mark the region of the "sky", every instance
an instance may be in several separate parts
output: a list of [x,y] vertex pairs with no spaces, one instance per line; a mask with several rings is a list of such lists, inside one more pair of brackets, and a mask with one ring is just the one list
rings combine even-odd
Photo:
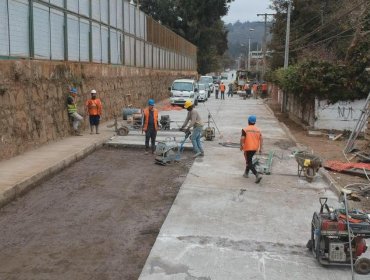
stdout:
[[268,13],[273,13],[268,8],[270,4],[270,0],[236,0],[230,4],[230,8],[227,15],[221,19],[226,23],[235,23],[238,19],[240,22],[253,21],[262,21],[265,19],[261,16],[257,16],[257,14]]

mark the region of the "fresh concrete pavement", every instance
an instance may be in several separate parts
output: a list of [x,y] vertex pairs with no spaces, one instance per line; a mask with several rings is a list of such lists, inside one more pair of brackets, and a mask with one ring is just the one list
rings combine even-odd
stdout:
[[[350,279],[350,270],[346,268],[322,268],[304,247],[310,235],[310,225],[313,212],[319,209],[318,197],[327,196],[331,205],[337,205],[337,198],[319,175],[311,184],[297,177],[297,163],[289,155],[296,147],[281,125],[262,101],[253,99],[243,100],[236,96],[225,100],[215,100],[213,95],[210,100],[196,107],[206,122],[209,109],[221,133],[211,142],[205,142],[205,157],[196,159],[164,223],[140,276],[140,280],[155,279],[223,279]],[[5,204],[37,184],[41,180],[59,171],[105,143],[115,146],[142,146],[144,139],[140,132],[131,132],[127,137],[115,137],[112,129],[102,125],[100,135],[85,134],[81,137],[69,137],[61,141],[47,145],[9,160],[0,162],[0,204]],[[246,126],[248,114],[257,114],[257,125],[261,128],[264,138],[264,152],[274,150],[276,155],[273,162],[272,175],[266,175],[259,185],[255,184],[253,176],[248,179],[242,177],[245,165],[242,153],[236,148],[220,146],[219,142],[239,142],[242,127]],[[169,114],[174,122],[170,125],[175,128],[185,119],[186,110],[162,112],[160,114]],[[160,131],[158,141],[174,135],[180,141],[184,134],[176,132]],[[358,277],[355,279],[367,279],[367,277]]]
[[[197,107],[205,120],[207,116],[207,108],[211,112],[222,135],[212,142],[205,142],[205,157],[196,159],[163,225],[139,279],[143,280],[190,279],[216,280],[257,279],[351,279],[349,268],[336,267],[325,268],[319,265],[305,246],[310,236],[312,212],[319,210],[319,197],[325,196],[329,198],[329,205],[337,206],[337,197],[319,175],[312,184],[297,176],[297,164],[290,154],[296,147],[271,112],[261,100],[242,100],[237,97],[230,99],[224,100],[211,100]],[[255,184],[253,176],[248,179],[242,177],[245,165],[243,156],[239,149],[221,146],[219,142],[238,142],[240,138],[241,128],[246,126],[248,114],[257,114],[257,125],[261,128],[264,139],[264,152],[274,150],[276,155],[273,162],[272,175],[265,175],[260,184]],[[368,276],[356,276],[356,279],[367,279]]]

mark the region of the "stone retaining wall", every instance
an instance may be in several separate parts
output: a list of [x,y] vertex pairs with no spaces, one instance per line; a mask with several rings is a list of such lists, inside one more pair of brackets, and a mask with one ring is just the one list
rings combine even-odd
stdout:
[[[123,108],[131,104],[135,107],[144,107],[148,98],[160,100],[168,97],[168,87],[174,79],[182,77],[196,77],[196,72],[167,71],[98,64],[42,61],[20,60],[16,61],[0,61],[0,160],[6,159],[51,141],[57,140],[70,134],[71,130],[66,109],[66,100],[69,86],[77,87],[79,92],[79,111],[84,112],[85,101],[89,98],[91,89],[96,89],[99,97],[103,103],[103,120],[113,119],[114,114],[121,116]],[[88,126],[88,118],[84,118],[84,126]]]

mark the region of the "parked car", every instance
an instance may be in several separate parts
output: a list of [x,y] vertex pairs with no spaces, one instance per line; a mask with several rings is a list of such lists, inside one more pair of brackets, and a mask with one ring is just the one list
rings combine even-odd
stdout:
[[220,76],[212,76],[213,80],[213,84],[217,84],[215,83],[220,84]]
[[199,101],[203,101],[203,102],[208,100],[208,87],[209,89],[208,85],[204,84],[198,84],[198,89],[199,95],[198,99]]
[[199,83],[202,84],[207,84],[209,85],[210,95],[214,90],[213,80],[212,76],[201,76],[199,79]]
[[221,76],[220,80],[221,78],[221,82],[223,80],[228,80],[228,73],[222,73]]
[[171,87],[169,87],[170,95],[170,99],[171,105],[184,105],[185,101],[187,100],[191,100],[195,106],[196,105],[198,104],[198,97],[199,95],[196,81],[191,79],[178,79],[173,82]]
[[[210,85],[206,83],[207,84],[204,84],[206,88],[207,93],[208,91],[207,98],[208,99],[213,91],[213,89],[211,92]],[[213,84],[212,82],[212,86],[213,88]]]

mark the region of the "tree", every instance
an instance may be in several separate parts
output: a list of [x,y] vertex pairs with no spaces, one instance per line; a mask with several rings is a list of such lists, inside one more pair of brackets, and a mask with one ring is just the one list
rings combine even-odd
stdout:
[[198,47],[198,71],[202,74],[214,71],[218,71],[220,66],[219,62],[223,54],[227,49],[227,32],[221,19],[221,17],[227,14],[228,6],[233,0],[141,0],[140,3],[142,10],[146,13]]
[[[370,87],[369,83],[370,79],[369,72],[365,70],[370,64],[370,0],[309,0],[305,1],[297,0],[292,0],[291,33],[289,60],[292,67],[287,70],[278,70],[269,77],[281,77],[276,81],[290,92],[304,92],[304,96],[314,96],[320,98],[327,98],[333,101],[343,99],[363,98],[369,93]],[[273,0],[271,7],[276,11],[274,24],[271,31],[273,35],[270,47],[275,50],[271,62],[272,68],[277,69],[283,65],[283,58],[285,39],[286,17],[288,0]],[[291,77],[293,72],[296,76],[292,80],[285,77]],[[297,80],[303,89],[296,85]],[[295,81],[289,84],[285,81]],[[310,68],[305,72],[306,67]]]
[[[309,0],[305,1],[297,0],[292,0],[292,6],[289,60],[293,63],[309,58],[330,61],[338,63],[344,63],[350,61],[351,50],[357,46],[369,41],[366,17],[369,17],[370,7],[370,1],[364,0]],[[286,17],[288,2],[287,0],[273,0],[271,7],[276,11],[275,20],[271,31],[273,35],[270,47],[275,50],[273,68],[281,67],[285,43]]]

